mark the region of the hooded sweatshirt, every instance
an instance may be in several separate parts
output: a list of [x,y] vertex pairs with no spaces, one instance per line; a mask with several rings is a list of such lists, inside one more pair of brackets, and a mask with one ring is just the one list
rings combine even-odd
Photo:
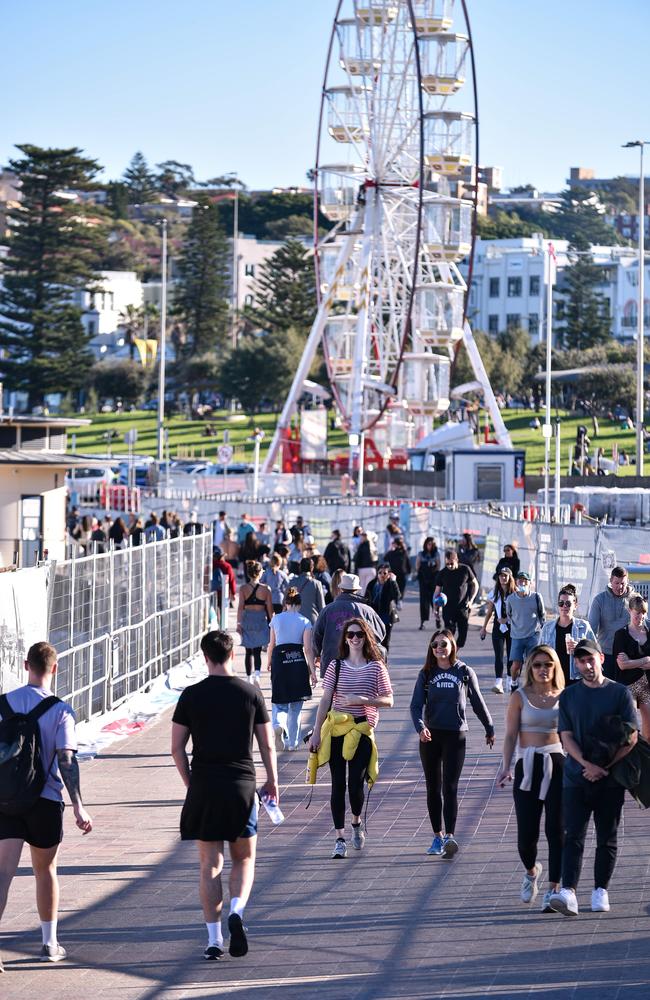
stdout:
[[613,641],[616,631],[627,626],[630,620],[627,602],[635,592],[629,585],[620,597],[614,594],[609,584],[606,589],[594,597],[588,615],[589,622],[604,653],[611,655],[613,650]]

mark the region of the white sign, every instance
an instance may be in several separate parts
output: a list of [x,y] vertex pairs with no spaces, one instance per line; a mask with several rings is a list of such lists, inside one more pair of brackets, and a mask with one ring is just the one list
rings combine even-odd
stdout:
[[124,440],[127,445],[131,445],[136,443],[138,435],[137,428],[133,428],[126,431],[124,436]]
[[232,446],[228,444],[223,444],[219,446],[217,453],[219,460],[222,464],[227,465],[231,462],[234,452],[234,450]]
[[323,408],[311,410],[302,410],[301,415],[301,458],[308,460],[327,460],[327,411]]
[[0,574],[0,692],[7,692],[25,682],[24,660],[28,649],[34,642],[47,640],[47,594],[46,589],[47,567],[38,567]]

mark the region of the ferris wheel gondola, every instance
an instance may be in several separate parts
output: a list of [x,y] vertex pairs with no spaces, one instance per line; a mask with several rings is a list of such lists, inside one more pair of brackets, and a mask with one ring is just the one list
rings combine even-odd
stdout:
[[464,338],[501,442],[509,440],[464,313],[467,286],[457,265],[472,252],[476,198],[478,172],[476,107],[469,112],[460,99],[474,69],[470,29],[463,0],[339,0],[331,36],[321,102],[315,174],[315,207],[336,225],[324,239],[315,234],[318,313],[264,466],[271,469],[282,430],[287,427],[317,348],[321,345],[335,401],[350,439],[353,463],[364,433],[377,425],[387,410],[394,409],[392,425],[408,424],[414,433],[424,433],[449,405],[449,367],[459,341]]

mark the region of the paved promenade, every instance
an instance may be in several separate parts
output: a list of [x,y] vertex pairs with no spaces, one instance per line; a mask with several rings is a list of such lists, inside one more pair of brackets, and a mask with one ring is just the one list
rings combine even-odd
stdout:
[[[431,840],[416,738],[407,712],[414,679],[423,659],[429,632],[418,632],[416,593],[411,592],[394,633],[391,671],[395,688],[395,708],[383,712],[378,731],[382,774],[369,799],[367,848],[343,861],[329,860],[333,844],[327,775],[321,776],[308,811],[304,778],[306,754],[281,754],[280,773],[285,824],[275,829],[262,817],[256,883],[246,915],[251,950],[245,959],[206,963],[201,957],[206,938],[197,896],[197,868],[195,846],[179,842],[177,830],[183,790],[169,755],[170,711],[144,732],[119,743],[82,768],[82,790],[96,827],[88,838],[77,833],[68,809],[60,866],[62,895],[60,936],[70,960],[55,967],[36,962],[40,941],[30,868],[20,868],[0,931],[0,947],[7,973],[0,978],[1,1000],[42,997],[52,1000],[205,1000],[215,997],[351,1000],[411,998],[503,998],[545,1000],[616,1000],[631,991],[639,1000],[650,996],[650,817],[627,800],[610,914],[581,913],[577,920],[540,912],[538,901],[531,909],[519,903],[520,874],[511,791],[495,788],[506,699],[491,692],[491,643],[480,643],[476,627],[471,630],[466,659],[477,669],[497,730],[497,746],[488,751],[480,724],[472,720],[457,833],[461,851],[451,863],[424,854]],[[590,841],[578,900],[589,907],[593,849]]]

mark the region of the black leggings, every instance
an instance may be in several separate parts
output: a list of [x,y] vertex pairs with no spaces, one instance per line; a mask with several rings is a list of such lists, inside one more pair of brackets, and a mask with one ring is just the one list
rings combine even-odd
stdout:
[[494,670],[496,679],[503,678],[504,664],[505,658],[507,665],[507,675],[510,676],[511,672],[511,660],[510,656],[511,642],[510,630],[508,629],[506,633],[502,633],[497,622],[493,623],[492,640],[495,658]]
[[334,827],[338,830],[345,828],[345,806],[346,772],[347,768],[347,784],[350,807],[353,815],[360,816],[363,808],[364,800],[364,782],[372,751],[372,742],[368,736],[362,734],[354,757],[348,762],[343,759],[343,745],[344,737],[332,737],[329,765],[331,776],[331,808]]
[[422,624],[429,621],[435,587],[435,580],[432,581],[420,580],[419,585],[420,619]]
[[542,810],[545,816],[544,830],[548,846],[548,880],[553,883],[559,883],[561,879],[561,872],[563,841],[562,808],[562,779],[564,760],[562,753],[552,753],[551,757],[553,764],[552,778],[544,802],[538,798],[540,786],[543,776],[543,758],[541,754],[535,754],[531,787],[530,791],[522,791],[520,787],[523,776],[523,762],[518,760],[515,767],[513,793],[517,824],[518,851],[522,862],[527,871],[532,870],[536,862]]
[[419,742],[419,750],[426,783],[428,812],[434,834],[443,830],[442,821],[444,812],[444,829],[447,834],[454,834],[458,808],[458,784],[464,763],[466,750],[466,732],[433,729],[431,733],[431,742]]
[[253,648],[245,648],[245,667],[247,676],[252,676],[253,668],[257,671],[261,671],[261,661],[262,647],[257,647]]

